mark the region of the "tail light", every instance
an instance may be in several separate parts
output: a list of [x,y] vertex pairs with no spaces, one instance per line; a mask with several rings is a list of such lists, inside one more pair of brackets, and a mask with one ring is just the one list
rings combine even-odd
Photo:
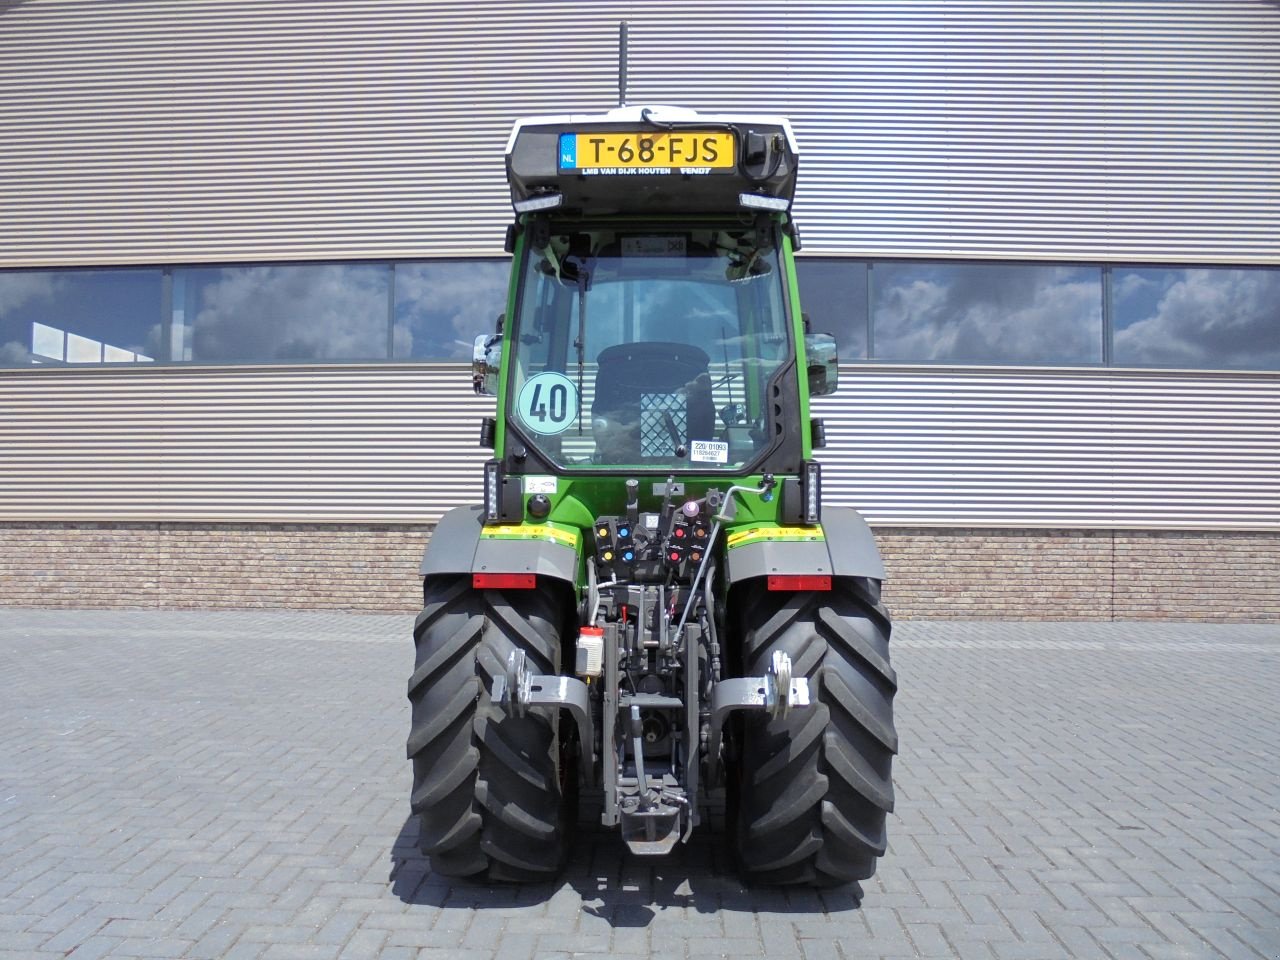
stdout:
[[536,574],[495,573],[473,573],[473,589],[534,589],[536,585]]
[[772,591],[830,591],[832,587],[832,577],[828,575],[768,575],[767,590]]

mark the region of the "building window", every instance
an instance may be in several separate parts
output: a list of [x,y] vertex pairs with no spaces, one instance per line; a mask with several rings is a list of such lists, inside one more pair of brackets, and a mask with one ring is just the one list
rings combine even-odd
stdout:
[[387,264],[327,264],[179,269],[173,272],[172,359],[199,363],[385,360],[389,357],[388,337],[390,270]]
[[[467,362],[475,335],[492,332],[505,306],[510,263],[506,258],[396,262],[55,270],[0,270],[0,367],[150,363],[295,363],[393,361]],[[801,257],[796,264],[802,307],[813,331],[834,334],[843,360],[901,363],[1158,366],[1197,369],[1280,369],[1280,269],[881,261]]]
[[800,288],[802,312],[810,318],[810,332],[831,334],[837,341],[840,359],[863,360],[867,359],[867,282],[868,266],[866,262],[838,259],[798,258],[796,264],[797,280]]
[[104,270],[0,272],[0,366],[11,366],[150,362],[163,356],[163,331],[160,322],[163,276],[160,270],[109,269]]
[[510,264],[506,261],[437,261],[397,264],[395,268],[395,303],[393,337],[395,359],[470,361],[475,336],[495,331],[498,315],[504,311]]
[[1113,364],[1127,366],[1169,366],[1191,368],[1233,368],[1280,369],[1280,269],[1225,269],[1113,268],[1112,275]]
[[1099,267],[1004,264],[875,263],[870,272],[873,341],[871,359],[898,362],[934,362],[994,364],[1097,364],[1103,361],[1102,275]]

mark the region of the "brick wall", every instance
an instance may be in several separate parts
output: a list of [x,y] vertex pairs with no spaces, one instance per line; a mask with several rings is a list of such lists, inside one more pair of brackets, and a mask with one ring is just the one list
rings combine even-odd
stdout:
[[[88,523],[39,524],[0,522],[0,604],[37,607],[322,608],[352,611],[414,611],[421,597],[417,568],[430,525]],[[1280,532],[1204,532],[881,528],[876,531],[889,573],[885,596],[896,617],[904,619],[1191,620],[1280,621]]]
[[1202,619],[1240,621],[1280,621],[1280,533],[1232,534],[1118,532],[1115,537],[1114,591],[1115,619]]
[[895,616],[918,619],[991,619],[1112,620],[1112,535],[1106,531],[886,528],[875,531],[887,569],[885,599]]
[[875,530],[887,567],[886,600],[897,617],[912,619],[1177,620],[1213,620],[1241,622],[1280,620],[1280,532],[1119,531],[964,528],[949,529],[881,528]]
[[0,604],[43,607],[114,606],[184,608],[314,608],[374,612],[413,610],[422,598],[417,568],[431,528],[427,525],[376,526],[331,524],[186,524],[164,523],[44,524],[0,523]]

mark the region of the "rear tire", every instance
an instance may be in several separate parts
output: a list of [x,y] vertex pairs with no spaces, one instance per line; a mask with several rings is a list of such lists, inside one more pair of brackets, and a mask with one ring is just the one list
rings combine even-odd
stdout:
[[743,638],[742,676],[762,676],[768,671],[774,650],[790,655],[794,677],[808,677],[812,706],[776,720],[760,712],[742,713],[737,769],[730,772],[738,860],[747,879],[761,883],[833,886],[869,878],[886,849],[885,817],[893,808],[891,761],[898,748],[891,707],[897,680],[889,661],[890,618],[879,599],[878,581],[842,578],[827,592],[789,594],[768,592],[751,583],[739,588],[738,635]]
[[411,810],[419,817],[419,845],[435,872],[446,876],[517,881],[551,879],[564,866],[571,813],[567,797],[576,795],[576,785],[567,782],[577,768],[561,754],[559,715],[551,719],[535,709],[518,718],[492,705],[489,695],[494,677],[504,673],[509,653],[523,649],[532,674],[560,673],[560,632],[565,610],[554,591],[473,590],[469,577],[434,577],[424,583],[424,607],[415,624],[416,667],[408,685],[413,721],[406,749],[414,770]]

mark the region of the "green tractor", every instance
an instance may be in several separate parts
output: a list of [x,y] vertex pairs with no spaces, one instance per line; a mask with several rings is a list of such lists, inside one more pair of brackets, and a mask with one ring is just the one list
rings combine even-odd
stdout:
[[724,796],[725,825],[746,881],[829,886],[869,878],[886,847],[886,816],[893,806],[891,763],[896,750],[889,616],[881,602],[882,562],[868,527],[853,509],[822,504],[821,471],[812,451],[824,445],[822,422],[810,417],[809,398],[836,390],[836,342],[806,329],[792,257],[800,239],[790,216],[799,156],[789,122],[778,117],[700,114],[668,107],[622,107],[602,115],[539,117],[516,122],[506,151],[515,218],[506,238],[513,261],[506,313],[476,345],[475,390],[497,397],[497,417],[484,420],[480,441],[495,452],[485,466],[483,504],[449,511],[438,523],[422,562],[425,607],[415,623],[416,666],[407,688],[412,707],[413,810],[419,819],[421,848],[439,875],[515,881],[551,879],[567,861],[580,796],[589,796],[634,855],[664,855],[707,820],[708,798]]

